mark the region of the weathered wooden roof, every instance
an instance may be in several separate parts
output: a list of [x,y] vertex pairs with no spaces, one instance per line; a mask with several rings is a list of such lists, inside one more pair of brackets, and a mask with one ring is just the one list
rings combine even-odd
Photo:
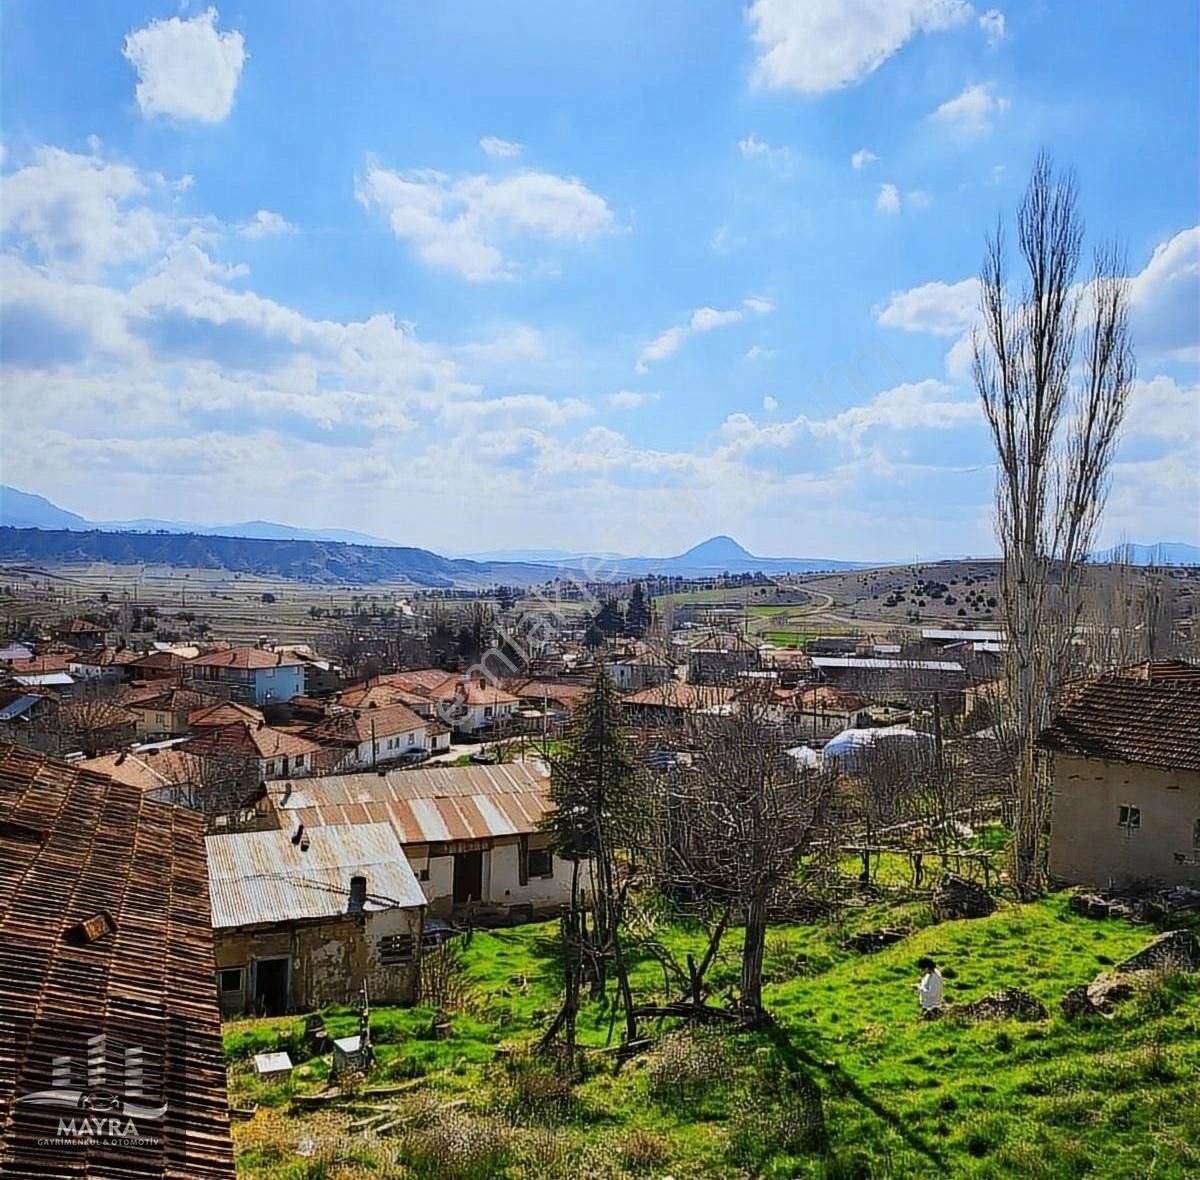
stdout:
[[[194,812],[148,801],[140,790],[22,747],[0,742],[0,1009],[6,1026],[0,1040],[0,1174],[10,1177],[176,1178],[186,1180],[233,1177],[203,838],[203,818]],[[55,1136],[61,1108],[14,1102],[20,1097],[53,1088],[52,1058],[72,1058],[75,1082],[83,1088],[89,1039],[103,1034],[110,1057],[106,1088],[133,1100],[121,1084],[122,1049],[142,1048],[152,1100],[168,1104],[161,1121],[137,1117],[140,1137],[160,1139],[157,1146],[92,1145],[57,1148],[37,1142]]]

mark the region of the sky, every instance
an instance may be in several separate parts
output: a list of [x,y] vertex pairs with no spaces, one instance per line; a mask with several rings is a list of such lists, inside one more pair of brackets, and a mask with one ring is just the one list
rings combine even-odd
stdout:
[[1194,2],[972,5],[963,0],[756,0],[748,4],[579,0],[190,4],[7,0],[0,12],[0,377],[0,479],[97,520],[151,516],[215,523],[256,518],[355,529],[445,553],[530,547],[666,555],[723,532],[761,555],[891,560],[994,551],[992,449],[971,382],[969,343],[986,234],[1013,212],[1039,149],[1075,171],[1090,244],[1116,240],[1127,254],[1138,373],[1099,541],[1200,541],[1200,10]]

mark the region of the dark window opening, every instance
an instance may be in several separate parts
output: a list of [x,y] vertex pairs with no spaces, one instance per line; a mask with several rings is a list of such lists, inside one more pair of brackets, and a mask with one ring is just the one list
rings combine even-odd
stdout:
[[411,934],[404,934],[383,937],[379,943],[379,954],[381,965],[392,965],[408,962],[413,959],[416,947],[415,937]]
[[1140,828],[1140,807],[1132,805],[1120,805],[1119,810],[1119,826],[1130,830]]
[[244,990],[244,968],[235,968],[233,969],[222,969],[219,973],[219,983],[220,991],[224,993],[231,992],[239,992]]

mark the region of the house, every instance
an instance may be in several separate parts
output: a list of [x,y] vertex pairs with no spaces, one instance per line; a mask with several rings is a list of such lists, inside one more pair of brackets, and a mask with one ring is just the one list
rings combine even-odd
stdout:
[[147,741],[187,735],[191,729],[189,718],[193,714],[220,705],[219,701],[209,695],[191,689],[160,684],[159,695],[126,703],[124,707],[136,717],[136,735],[139,740]]
[[[322,769],[327,772],[342,774],[375,768],[381,764],[395,762],[403,757],[434,752],[428,730],[430,724],[402,704],[388,706],[340,711],[303,730],[303,737],[323,748]],[[443,746],[449,748],[449,731],[440,726],[444,734]]]
[[427,898],[430,914],[442,918],[469,918],[475,924],[494,924],[557,915],[570,900],[571,865],[556,856],[540,823],[551,807],[548,769],[539,761],[485,766],[441,767],[307,779],[301,783],[268,785],[268,800],[283,830],[291,831],[301,824],[308,833],[330,824],[389,823],[394,830]]
[[20,686],[14,685],[10,687],[0,687],[0,740],[10,740],[25,745],[33,744],[30,740],[32,736],[42,730],[56,707],[54,700],[43,693],[28,691]]
[[284,654],[300,661],[303,669],[303,695],[310,697],[324,697],[334,692],[340,687],[340,678],[338,670],[330,660],[322,658],[308,644],[284,644],[277,649]]
[[634,692],[661,683],[672,678],[674,670],[670,659],[651,645],[639,640],[619,641],[610,647],[601,658],[601,663],[619,693]]
[[146,745],[75,762],[78,768],[103,774],[122,784],[136,788],[152,800],[199,809],[205,779],[202,760],[196,755],[175,745]]
[[57,624],[50,629],[51,638],[58,643],[65,644],[78,651],[87,651],[103,648],[105,644],[106,633],[104,628],[87,620],[77,618]]
[[181,682],[190,663],[189,659],[174,651],[168,650],[157,650],[139,657],[130,665],[129,674],[132,679],[145,681],[156,680]]
[[194,732],[239,723],[257,726],[264,722],[264,716],[259,710],[236,702],[219,700],[200,707],[189,713],[187,719],[188,728]]
[[631,724],[644,728],[674,728],[683,726],[691,716],[707,712],[723,712],[732,708],[737,692],[736,687],[669,681],[626,696],[622,700],[622,707]]
[[263,722],[256,723],[236,722],[230,724],[203,729],[185,743],[184,748],[204,759],[210,759],[232,765],[236,763],[254,767],[259,783],[279,778],[307,776],[315,772],[317,759],[323,749],[316,743],[296,734],[270,727]]
[[838,688],[832,685],[820,684],[799,687],[793,690],[776,690],[774,697],[781,721],[788,726],[789,735],[799,741],[814,741],[818,743],[860,723],[868,709],[868,701],[861,696]]
[[138,658],[138,653],[127,650],[117,651],[106,647],[69,657],[66,670],[76,681],[107,681],[114,682],[126,680],[130,677],[130,669]]
[[[433,718],[435,706],[433,700],[419,691],[413,691],[394,682],[391,676],[384,676],[342,689],[335,697],[336,704],[349,709],[361,709],[403,704],[419,716]],[[435,686],[440,686],[447,678],[447,673],[439,673],[440,678]]]
[[[7,744],[0,744],[0,989],[5,1027],[0,1058],[0,1175],[15,1177],[120,1176],[129,1180],[234,1180],[219,1011],[213,977],[213,947],[202,816],[149,800],[140,790],[60,760]],[[62,1127],[110,1110],[93,1100],[113,1097],[127,1104],[116,1134],[89,1135]],[[62,1100],[36,1103],[21,1099],[62,1091]],[[85,1094],[93,1098],[91,1111],[81,1109]]]
[[697,684],[727,684],[733,682],[740,674],[761,669],[761,658],[758,646],[737,633],[713,632],[688,646],[687,654],[688,681]]
[[1107,675],[1076,690],[1037,741],[1050,758],[1053,787],[1053,813],[1050,852],[1050,873],[1066,882],[1101,886],[1134,880],[1200,886],[1200,668],[1173,662]]
[[965,695],[970,679],[962,663],[956,661],[879,657],[867,657],[813,656],[812,661],[815,673],[824,681],[838,685],[876,700],[894,700],[927,705],[937,692],[945,714],[960,714],[963,710]]
[[468,676],[451,676],[428,694],[435,705],[435,716],[463,736],[475,736],[505,730],[514,720],[520,701],[517,696],[480,678]]
[[233,700],[258,706],[275,702],[284,702],[304,692],[304,666],[298,659],[266,648],[244,646],[216,651],[200,656],[187,664],[186,676],[200,689],[212,689]]
[[33,649],[21,643],[10,643],[0,648],[0,664],[8,665],[15,661],[20,661],[32,659],[34,655]]
[[355,1002],[365,984],[371,1003],[409,1004],[417,997],[425,899],[392,826],[384,822],[284,828],[213,835],[206,840],[217,982],[222,1013],[253,1012],[269,1015]]

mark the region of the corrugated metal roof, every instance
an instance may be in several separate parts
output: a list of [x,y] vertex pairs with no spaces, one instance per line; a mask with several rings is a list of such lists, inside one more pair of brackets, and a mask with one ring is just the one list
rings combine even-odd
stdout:
[[876,670],[905,670],[963,673],[964,669],[960,663],[951,661],[887,659],[840,657],[812,657],[813,667],[822,668]]
[[0,722],[8,722],[20,717],[44,698],[35,694],[27,694],[18,697],[7,704],[0,709]]
[[299,822],[311,829],[322,825],[390,823],[403,844],[419,844],[509,836],[536,831],[543,816],[551,809],[548,769],[540,761],[508,764],[389,771],[385,774],[356,774],[299,780],[292,784],[272,783],[267,786],[278,812],[287,819],[289,831]]
[[387,823],[342,824],[306,829],[300,842],[292,843],[297,824],[278,830],[211,835],[206,840],[213,923],[218,928],[333,917],[348,912],[351,877],[362,876],[367,879],[367,911],[425,905],[425,900],[394,829]]

